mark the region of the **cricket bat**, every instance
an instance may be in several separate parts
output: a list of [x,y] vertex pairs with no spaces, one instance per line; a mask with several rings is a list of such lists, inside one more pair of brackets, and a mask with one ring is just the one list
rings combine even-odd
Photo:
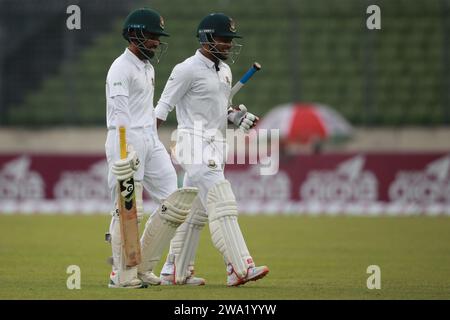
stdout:
[[[132,177],[123,181],[118,181],[118,185],[119,205],[118,203],[119,212],[120,226],[125,262],[126,267],[133,267],[141,263],[141,250],[140,246],[137,213],[135,197],[134,178]],[[126,131],[124,127],[119,127],[120,158],[124,160],[127,156],[126,139]]]

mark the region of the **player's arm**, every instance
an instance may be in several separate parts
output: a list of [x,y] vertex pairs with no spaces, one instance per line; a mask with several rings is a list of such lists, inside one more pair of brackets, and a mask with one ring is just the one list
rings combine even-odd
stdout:
[[157,118],[156,119],[157,124],[157,128],[158,130],[160,126],[164,121],[164,120]]
[[128,131],[131,121],[131,116],[128,105],[128,96],[119,95],[111,98],[111,102],[113,107],[115,120],[117,128],[122,127],[123,127]]
[[[126,158],[117,160],[113,163],[112,167],[112,171],[116,176],[117,180],[122,181],[126,180],[133,176],[134,172],[138,170],[139,164],[139,159],[131,144],[129,144],[125,139],[127,154]],[[117,136],[119,132],[118,128],[123,127],[126,133],[130,127],[131,123],[131,117],[128,106],[128,97],[119,95],[112,97],[110,103],[112,104],[114,112]],[[120,147],[119,142],[120,140],[118,135],[116,139],[118,151]]]
[[117,65],[113,64],[110,69],[107,76],[106,83],[107,92],[108,104],[111,105],[114,118],[114,124],[117,129],[121,126],[125,127],[127,132],[131,123],[131,117],[129,109],[129,84],[130,82],[128,73],[121,67]]
[[158,103],[158,104],[155,109],[156,125],[158,130],[161,125],[166,120],[169,113],[173,110],[174,106],[167,105],[165,102],[162,102],[161,99]]
[[[131,116],[129,106],[129,83],[127,75],[119,68],[112,68],[108,74],[107,79],[107,86],[109,101],[107,102],[111,105],[113,112],[117,135],[116,139],[116,150],[120,150],[119,140],[119,127],[124,127],[126,132],[131,126]],[[111,169],[118,180],[122,181],[126,180],[132,176],[139,166],[139,160],[136,153],[131,145],[126,140],[125,142],[127,146],[127,157],[124,159],[119,159],[114,162]]]
[[192,83],[193,78],[192,75],[193,73],[187,65],[183,64],[179,64],[175,66],[166,84],[160,99],[155,109],[155,114],[157,121],[158,129],[162,122],[166,121],[168,115],[182,98],[190,88]]

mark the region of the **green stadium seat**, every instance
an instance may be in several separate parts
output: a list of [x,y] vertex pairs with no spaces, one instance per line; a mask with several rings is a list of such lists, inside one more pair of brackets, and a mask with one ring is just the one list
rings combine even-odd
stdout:
[[[251,0],[247,2],[194,0],[187,6],[183,0],[156,0],[151,3],[162,13],[166,20],[166,28],[172,36],[168,39],[169,49],[162,61],[156,68],[157,76],[155,98],[156,103],[173,66],[191,55],[197,47],[195,29],[201,16],[211,11],[222,11],[234,17],[244,37],[240,42],[245,45],[236,64],[232,65],[234,81],[238,80],[253,61],[259,61],[264,68],[239,95],[239,100],[247,104],[259,115],[263,115],[277,105],[298,99],[323,103],[339,109],[345,116],[356,124],[394,125],[403,124],[429,125],[443,122],[442,76],[443,64],[443,24],[441,6],[437,1],[417,0],[412,6],[410,1],[375,0],[382,9],[382,31],[368,31],[365,26],[364,16],[366,3],[358,0],[324,1],[293,1]],[[105,113],[104,83],[108,67],[126,45],[120,35],[121,21],[117,21],[110,32],[95,39],[92,44],[77,54],[76,60],[71,62],[69,70],[67,65],[61,65],[58,72],[41,83],[38,89],[28,95],[22,104],[11,108],[11,118],[18,123],[66,123],[70,121],[88,125],[104,125]],[[72,119],[68,116],[67,101],[70,96],[75,97],[79,107]],[[74,77],[73,84],[67,82],[67,73]],[[366,85],[370,85],[370,96],[366,96]],[[37,112],[42,106],[46,106],[44,112]]]

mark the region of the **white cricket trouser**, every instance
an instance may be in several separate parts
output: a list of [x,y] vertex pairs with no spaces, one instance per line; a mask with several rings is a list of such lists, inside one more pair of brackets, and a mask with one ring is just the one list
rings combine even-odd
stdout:
[[212,139],[199,136],[182,130],[178,130],[177,144],[172,154],[175,161],[181,165],[185,172],[183,187],[195,187],[199,189],[198,195],[203,206],[206,209],[208,191],[219,182],[225,180],[224,174],[224,170],[227,154],[227,146],[226,141],[218,139]]

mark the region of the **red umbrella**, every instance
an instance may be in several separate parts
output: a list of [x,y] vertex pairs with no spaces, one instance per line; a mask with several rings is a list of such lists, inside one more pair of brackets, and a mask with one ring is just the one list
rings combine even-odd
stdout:
[[288,143],[295,143],[308,144],[314,141],[339,138],[346,138],[352,135],[352,128],[345,118],[336,111],[330,107],[318,104],[298,103],[294,104],[287,104],[276,107],[267,114],[258,124],[258,129],[280,129],[280,139]]

